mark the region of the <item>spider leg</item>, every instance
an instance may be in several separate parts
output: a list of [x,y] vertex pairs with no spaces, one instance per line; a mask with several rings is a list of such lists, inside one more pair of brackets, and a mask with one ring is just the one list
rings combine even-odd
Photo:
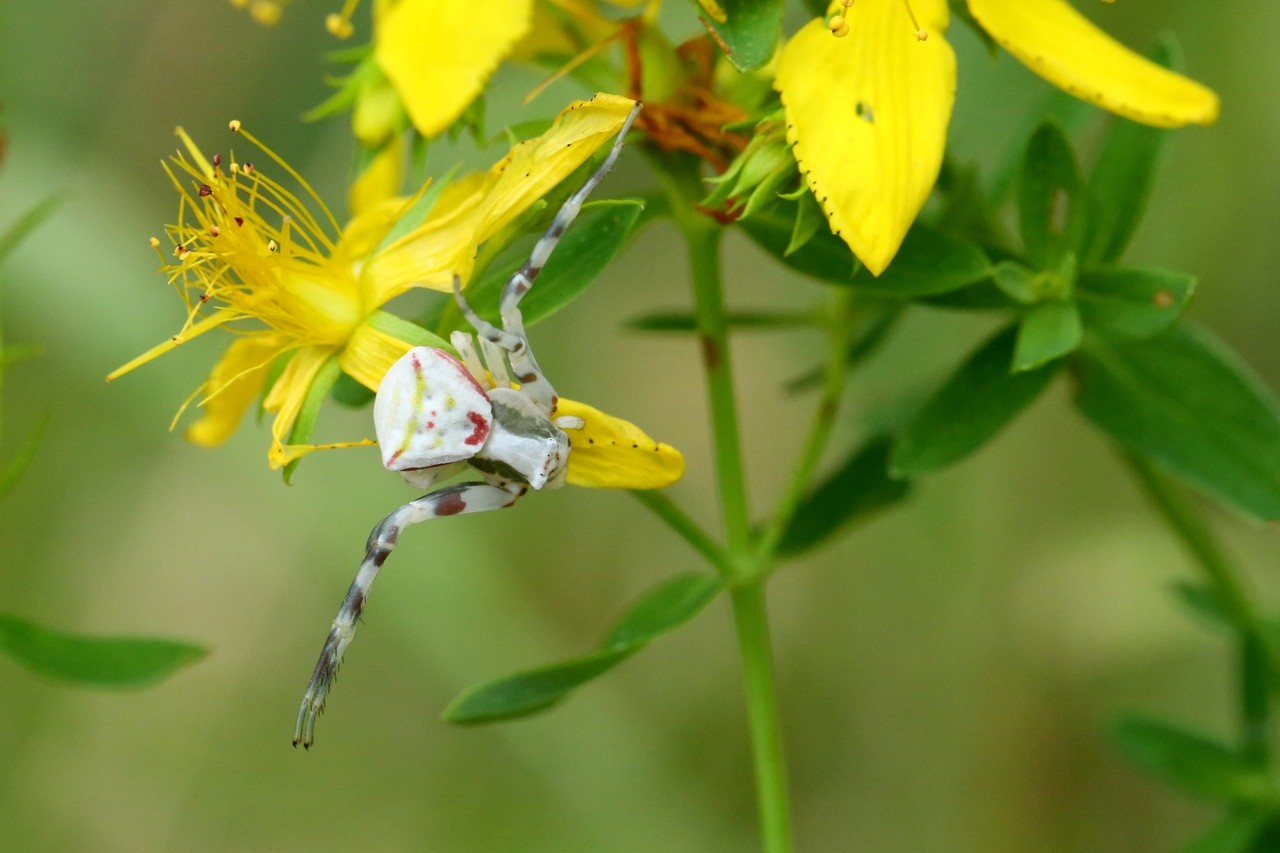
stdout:
[[353,638],[369,592],[383,563],[394,548],[403,529],[411,525],[434,518],[457,514],[500,509],[512,505],[524,494],[526,487],[522,485],[500,486],[485,482],[472,482],[441,489],[414,500],[393,511],[375,526],[367,542],[365,557],[332,625],[299,709],[293,737],[293,745],[308,748],[313,744],[315,721],[324,708],[326,696],[334,680],[345,650]]

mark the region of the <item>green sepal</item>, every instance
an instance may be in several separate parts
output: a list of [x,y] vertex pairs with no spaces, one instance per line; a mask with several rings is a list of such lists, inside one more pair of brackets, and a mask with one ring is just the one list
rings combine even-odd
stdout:
[[380,309],[372,312],[366,320],[367,324],[376,330],[414,346],[426,346],[441,349],[456,355],[456,352],[450,342],[416,324]]
[[1129,450],[1155,462],[1253,516],[1265,520],[1280,519],[1280,403],[1243,362],[1207,332],[1180,325],[1144,341],[1090,337],[1075,362],[1077,379],[1076,405],[1091,422]]
[[1159,720],[1137,715],[1127,715],[1116,720],[1110,728],[1110,737],[1126,756],[1167,784],[1199,798],[1227,802],[1260,802],[1274,799],[1278,793],[1273,782],[1241,753],[1200,734]]
[[1018,183],[1018,208],[1020,228],[1026,254],[1033,267],[1041,270],[1056,268],[1064,253],[1078,249],[1084,224],[1083,182],[1071,143],[1059,125],[1051,119],[1041,124],[1028,143]]
[[715,0],[705,0],[712,5],[718,5],[726,15],[724,23],[714,20],[701,3],[695,3],[700,19],[737,71],[752,71],[763,67],[772,57],[781,37],[783,4],[781,0],[724,0],[718,4]]
[[825,214],[811,191],[806,186],[801,186],[795,199],[797,206],[789,243],[783,253],[784,258],[803,248],[826,224]]
[[857,449],[801,502],[779,540],[778,551],[780,556],[789,557],[808,551],[877,512],[905,499],[911,490],[911,484],[907,480],[890,478],[889,459],[893,444],[888,436],[877,436]]
[[454,699],[442,714],[451,723],[472,725],[499,721],[529,715],[549,708],[566,698],[573,690],[600,676],[659,636],[673,630],[693,618],[723,589],[720,578],[691,571],[669,578],[647,592],[631,607],[607,637],[601,649],[585,656],[513,674],[469,688]]
[[143,687],[163,680],[179,669],[193,663],[206,655],[208,650],[184,642],[143,638],[97,637],[65,633],[48,629],[27,620],[0,614],[0,649],[26,667],[41,674],[87,686],[118,688]]
[[1082,327],[1080,314],[1074,301],[1042,302],[1028,310],[1021,319],[1013,359],[1013,371],[1022,372],[1036,369],[1073,351],[1080,345],[1082,338]]
[[443,176],[424,186],[384,236],[372,254],[377,254],[383,251],[424,223],[442,193],[452,180],[459,168],[456,164]]
[[331,391],[331,397],[336,403],[351,408],[362,408],[372,402],[376,393],[343,371],[335,382]]
[[[322,405],[341,373],[338,356],[334,354],[319,369],[309,388],[290,432],[288,445],[307,444],[314,429]],[[283,466],[282,475],[285,483],[290,484],[292,475],[302,458],[297,458]]]
[[[623,199],[592,202],[585,206],[575,223],[565,234],[540,273],[533,288],[519,305],[526,325],[532,326],[567,306],[591,285],[627,242],[641,218],[644,206],[640,201]],[[492,265],[466,288],[466,298],[479,315],[496,322],[502,290],[506,282],[527,261],[527,253],[522,252],[518,257]]]
[[777,198],[774,203],[758,211],[750,219],[739,219],[738,224],[744,233],[767,253],[789,268],[822,281],[837,284],[849,284],[861,265],[845,242],[833,234],[828,227],[821,227],[800,245],[794,245],[793,235],[796,230],[800,203]]
[[913,477],[948,465],[971,453],[995,435],[1042,392],[1056,373],[1062,362],[1052,362],[1037,369],[1014,373],[1011,369],[1017,326],[1009,326],[994,335],[973,352],[927,401],[898,438],[892,455],[891,470],[896,477]]
[[1076,281],[1075,293],[1085,327],[1104,335],[1137,338],[1149,338],[1171,327],[1188,305],[1196,285],[1196,277],[1183,273],[1150,269],[1123,268],[1083,273]]

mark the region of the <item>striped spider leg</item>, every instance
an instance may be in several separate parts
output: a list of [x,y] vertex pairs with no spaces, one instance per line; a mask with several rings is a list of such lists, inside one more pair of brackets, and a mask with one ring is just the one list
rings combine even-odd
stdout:
[[[436,489],[392,511],[375,526],[367,541],[364,559],[332,625],[299,708],[292,744],[311,747],[316,723],[380,569],[406,527],[434,518],[510,507],[530,489],[557,488],[563,484],[571,445],[564,430],[583,428],[580,418],[554,418],[558,397],[533,357],[518,305],[592,190],[599,184],[619,156],[625,136],[641,107],[635,104],[604,162],[559,210],[548,229],[537,242],[529,259],[504,286],[500,301],[501,330],[479,317],[463,297],[459,278],[453,278],[455,299],[477,335],[454,331],[451,340],[459,356],[431,347],[413,347],[386,372],[374,402],[374,423],[384,465],[421,490],[471,467],[484,479]],[[520,386],[512,388],[512,374]]]

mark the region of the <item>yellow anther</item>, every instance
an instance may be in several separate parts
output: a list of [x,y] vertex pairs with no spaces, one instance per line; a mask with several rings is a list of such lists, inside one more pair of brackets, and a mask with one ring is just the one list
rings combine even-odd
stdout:
[[831,16],[827,22],[827,26],[834,36],[841,39],[849,34],[849,26],[844,15],[838,13]]
[[903,0],[908,16],[915,30],[915,36],[919,41],[923,41],[927,40],[927,33],[924,29],[920,27],[919,23],[914,14],[909,0]]
[[149,245],[153,248],[157,248],[160,246],[160,242],[158,238],[152,235],[149,240]]
[[267,244],[267,248],[269,252],[275,253],[279,251],[279,245],[274,239],[270,239]]
[[238,119],[229,121],[229,129],[234,133],[239,132],[242,126],[240,121]]
[[264,26],[272,26],[278,22],[282,13],[281,4],[272,0],[256,0],[251,6],[249,11],[252,18]]
[[353,33],[354,29],[350,21],[337,13],[331,13],[326,18],[325,25],[328,32],[332,35],[338,38],[343,39],[349,38]]
[[215,224],[211,224],[209,227],[209,232],[211,237],[218,237],[220,234],[220,228]]

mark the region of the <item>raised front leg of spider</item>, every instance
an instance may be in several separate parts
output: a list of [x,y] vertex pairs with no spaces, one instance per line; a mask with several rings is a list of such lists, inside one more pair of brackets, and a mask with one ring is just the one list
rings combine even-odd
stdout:
[[[424,490],[470,466],[484,479],[437,489],[396,509],[375,526],[368,540],[365,557],[333,623],[299,709],[292,743],[310,748],[316,722],[345,651],[352,638],[374,580],[405,527],[433,518],[505,508],[529,491],[562,486],[571,446],[564,430],[583,427],[580,418],[555,418],[558,397],[536,362],[525,333],[519,304],[587,197],[615,163],[640,104],[635,105],[602,165],[565,203],[520,270],[505,284],[500,303],[501,330],[483,320],[468,306],[455,277],[454,296],[477,336],[455,331],[451,338],[459,357],[436,348],[415,347],[392,366],[381,383],[374,404],[375,430],[385,466]],[[512,373],[519,386],[512,388]]]

